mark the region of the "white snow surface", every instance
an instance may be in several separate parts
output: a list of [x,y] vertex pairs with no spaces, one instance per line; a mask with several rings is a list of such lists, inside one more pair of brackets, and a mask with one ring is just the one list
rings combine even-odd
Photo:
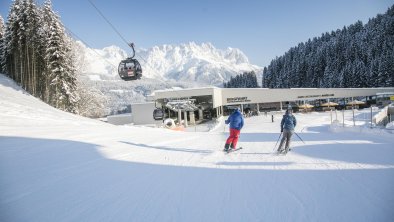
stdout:
[[394,121],[392,122],[391,122],[386,125],[386,129],[389,129],[394,130]]
[[[223,123],[223,119],[209,132],[173,131],[162,128],[127,126],[116,126],[56,110],[25,92],[4,76],[0,74],[0,221],[189,221],[394,221],[394,134],[371,134],[359,131],[335,130],[329,127],[330,117],[328,113],[295,114],[298,121],[296,131],[305,144],[294,135],[291,151],[285,156],[279,156],[272,153],[279,134],[279,121],[281,116],[277,115],[273,124],[270,117],[260,116],[245,119],[245,126],[241,133],[239,144],[244,149],[228,154],[221,152],[229,130]],[[362,121],[357,121],[356,125],[362,125]],[[366,115],[360,111],[357,116]]]

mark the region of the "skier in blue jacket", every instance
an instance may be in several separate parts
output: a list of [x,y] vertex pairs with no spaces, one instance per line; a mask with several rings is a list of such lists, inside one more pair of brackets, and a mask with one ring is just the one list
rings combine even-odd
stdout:
[[[286,154],[289,151],[291,138],[294,132],[294,129],[297,123],[296,119],[292,113],[292,109],[288,109],[282,119],[281,124],[281,131],[283,134],[283,136],[281,142],[277,151],[279,152],[277,153],[282,153]],[[283,145],[286,141],[285,148],[286,149],[283,149]]]
[[236,146],[239,138],[240,132],[244,124],[244,121],[243,116],[240,111],[238,107],[228,118],[225,122],[226,124],[230,124],[230,134],[227,140],[226,141],[225,147],[225,151],[227,151],[230,149],[228,148],[236,149]]

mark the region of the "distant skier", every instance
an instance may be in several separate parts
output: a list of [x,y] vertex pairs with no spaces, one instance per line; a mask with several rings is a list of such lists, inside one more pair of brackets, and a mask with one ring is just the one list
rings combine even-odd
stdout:
[[236,146],[239,138],[240,132],[244,124],[244,120],[239,108],[237,108],[228,118],[225,122],[226,124],[230,124],[230,134],[226,142],[224,151],[228,151],[230,149],[228,148],[236,149]]
[[286,104],[287,108],[286,107],[287,110],[291,109],[292,111],[292,107],[290,103],[290,102],[287,101],[285,104]]
[[[297,123],[296,119],[292,113],[292,109],[287,109],[287,110],[281,121],[281,131],[283,134],[281,142],[278,149],[277,148],[278,153],[282,153],[286,154],[289,150],[290,146],[291,138],[294,132],[294,128],[295,128]],[[286,141],[285,148],[284,150],[283,147],[283,146]]]

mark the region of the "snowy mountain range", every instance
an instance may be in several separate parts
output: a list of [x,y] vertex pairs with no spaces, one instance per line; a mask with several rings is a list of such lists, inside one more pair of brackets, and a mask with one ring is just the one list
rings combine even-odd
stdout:
[[[251,64],[246,56],[241,50],[234,48],[228,48],[224,50],[215,48],[211,43],[203,43],[199,45],[193,42],[184,44],[155,46],[148,49],[138,49],[135,57],[141,64],[143,68],[143,78],[159,79],[163,81],[170,80],[186,82],[194,82],[203,85],[210,85],[221,86],[224,81],[228,81],[233,77],[244,72],[255,71],[258,76],[262,73],[262,68],[256,65]],[[92,49],[85,46],[81,43],[79,43],[84,56],[84,65],[83,72],[90,75],[91,79],[96,80],[100,79],[98,74],[103,75],[109,78],[118,78],[117,67],[121,60],[129,56],[124,50],[116,46],[111,46],[101,49]]]

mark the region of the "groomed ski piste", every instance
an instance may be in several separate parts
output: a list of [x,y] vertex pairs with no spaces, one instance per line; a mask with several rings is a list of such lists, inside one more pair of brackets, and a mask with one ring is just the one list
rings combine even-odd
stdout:
[[298,121],[296,131],[305,144],[294,135],[291,152],[284,156],[274,154],[273,149],[280,133],[279,123],[281,115],[277,115],[273,124],[270,117],[256,116],[245,119],[245,126],[241,133],[239,144],[243,149],[226,155],[222,150],[229,131],[222,119],[208,132],[197,132],[196,128],[191,127],[185,132],[176,131],[160,128],[129,126],[116,126],[56,110],[25,92],[4,76],[0,74],[0,221],[93,221],[226,221],[378,221],[394,221],[394,134],[381,130],[371,130],[366,126],[370,110],[356,111],[356,127],[352,127],[351,110],[345,113],[347,128],[340,125],[330,126],[331,118],[329,112],[321,113],[295,114]]

